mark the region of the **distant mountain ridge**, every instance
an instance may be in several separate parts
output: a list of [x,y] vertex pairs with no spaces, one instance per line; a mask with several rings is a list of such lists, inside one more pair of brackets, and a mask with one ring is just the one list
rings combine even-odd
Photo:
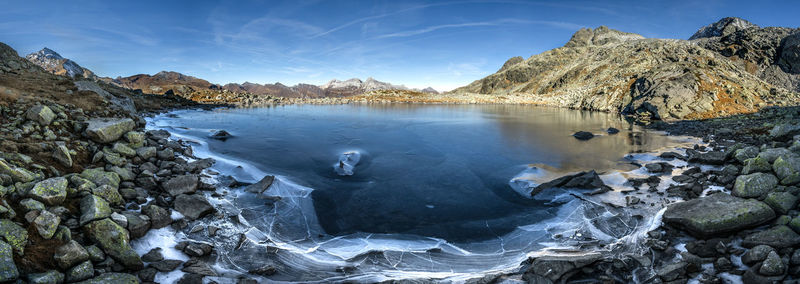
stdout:
[[[26,58],[33,63],[54,74],[72,77],[82,76],[88,79],[101,81],[133,90],[141,90],[145,93],[161,94],[168,93],[186,96],[194,93],[227,92],[290,98],[309,98],[340,97],[357,95],[376,90],[412,90],[402,85],[396,85],[376,80],[370,77],[364,81],[355,78],[344,81],[334,80],[320,86],[309,84],[298,84],[294,86],[287,86],[280,83],[270,84],[262,84],[247,82],[241,84],[233,83],[222,85],[211,83],[206,80],[172,71],[162,71],[152,75],[144,74],[116,78],[98,77],[91,71],[80,66],[72,60],[63,57],[47,47],[37,52],[29,54]],[[422,90],[413,90],[428,93],[435,94],[439,92],[429,87]]]

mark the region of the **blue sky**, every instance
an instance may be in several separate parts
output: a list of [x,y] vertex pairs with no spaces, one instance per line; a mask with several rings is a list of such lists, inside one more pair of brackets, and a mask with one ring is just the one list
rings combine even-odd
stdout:
[[117,77],[170,70],[206,79],[214,83],[243,82],[296,84],[301,83],[322,84],[331,79],[365,78],[371,76],[379,80],[420,88],[428,86],[445,90],[464,85],[496,71],[506,59],[516,55],[527,57],[563,45],[578,28],[605,25],[618,30],[638,33],[648,37],[686,39],[699,28],[726,16],[739,16],[761,26],[800,26],[800,3],[792,1],[514,1],[231,1],[29,1],[6,1],[0,15],[0,39],[24,55],[48,47],[103,76]]

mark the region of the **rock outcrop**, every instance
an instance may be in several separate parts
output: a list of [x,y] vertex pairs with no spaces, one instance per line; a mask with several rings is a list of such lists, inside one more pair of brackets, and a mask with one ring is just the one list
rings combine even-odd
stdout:
[[56,52],[46,47],[39,51],[28,55],[27,54],[26,59],[52,73],[58,75],[64,75],[70,77],[81,77],[93,80],[97,80],[97,76],[91,71],[82,67],[70,59],[64,58]]

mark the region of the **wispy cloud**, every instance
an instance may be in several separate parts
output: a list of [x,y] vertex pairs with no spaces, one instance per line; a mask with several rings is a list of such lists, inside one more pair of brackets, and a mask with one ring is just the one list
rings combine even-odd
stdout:
[[472,22],[453,24],[447,24],[431,26],[419,29],[386,34],[378,36],[377,38],[385,38],[406,37],[418,35],[427,33],[443,29],[472,27],[489,26],[496,26],[514,24],[531,24],[546,25],[554,27],[575,30],[581,28],[582,26],[577,24],[565,22],[551,21],[523,20],[519,19],[502,19],[498,20],[492,21]]

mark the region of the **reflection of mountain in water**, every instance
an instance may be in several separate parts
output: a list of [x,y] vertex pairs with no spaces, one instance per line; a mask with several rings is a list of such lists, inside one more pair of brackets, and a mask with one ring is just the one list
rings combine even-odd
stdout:
[[[530,163],[541,163],[567,171],[573,171],[585,169],[607,170],[616,167],[618,161],[628,153],[652,151],[670,145],[669,141],[662,134],[650,132],[625,120],[620,116],[615,114],[554,108],[534,108],[527,106],[505,105],[488,105],[480,109],[496,124],[507,147],[524,148],[534,153]],[[588,131],[600,136],[587,141],[580,141],[570,135],[578,131]],[[605,133],[609,127],[621,129],[620,133],[612,135]]]

